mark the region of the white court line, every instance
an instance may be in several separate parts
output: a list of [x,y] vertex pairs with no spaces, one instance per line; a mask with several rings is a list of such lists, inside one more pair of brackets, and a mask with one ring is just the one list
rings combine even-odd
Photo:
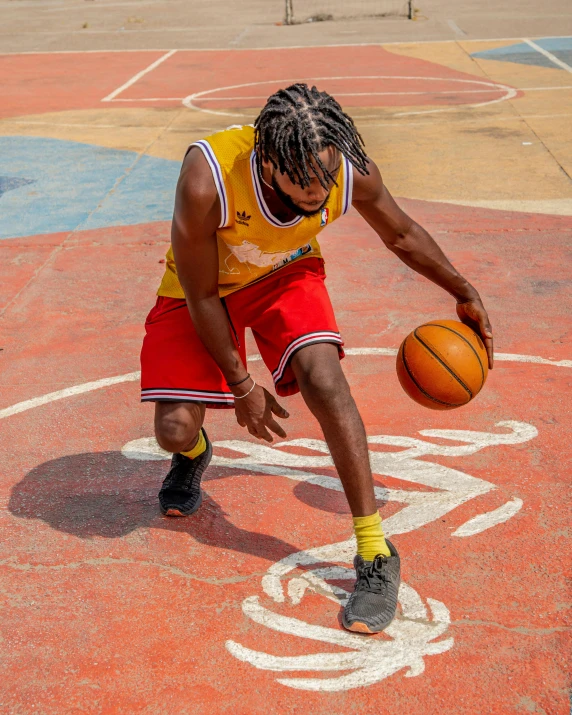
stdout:
[[[336,92],[336,96],[342,97],[361,96],[391,96],[414,95],[459,94],[463,94],[480,93],[486,91],[505,91],[503,89],[492,86],[487,89],[479,90],[460,90],[416,92],[374,92],[352,93],[344,93]],[[117,102],[147,102],[170,101],[183,101],[186,97],[156,97],[152,98],[116,98],[108,101]],[[266,95],[253,96],[225,97],[218,98],[214,97],[207,97],[201,98],[201,102],[232,101],[236,101],[258,99],[267,99]],[[519,91],[527,92],[538,91],[545,91],[568,90],[572,89],[572,86],[529,87],[515,88]],[[567,115],[545,115],[548,116],[569,116]],[[442,80],[446,81],[447,77]]]
[[536,87],[529,87],[517,88],[521,91],[543,91],[564,90],[568,90],[572,89],[572,86],[561,85],[563,86]]
[[[497,87],[487,88],[472,90],[434,90],[422,91],[400,92],[335,92],[336,97],[393,96],[421,95],[454,94],[470,94],[481,93],[489,91],[504,91],[504,88]],[[253,99],[267,99],[267,95],[260,95],[256,96],[223,97],[205,97],[200,100],[204,102],[252,100]],[[442,81],[446,81],[445,77]]]
[[[493,121],[498,122],[507,121],[521,123],[529,119],[552,119],[572,116],[572,112],[567,113],[547,114],[525,114],[513,115],[506,117],[495,117]],[[470,117],[470,119],[462,118],[460,119],[456,118],[452,121],[458,122],[462,121],[465,124],[481,124],[483,123],[490,124],[491,118],[486,116],[479,118]],[[399,121],[398,127],[409,126],[427,126],[427,121]],[[398,124],[394,121],[372,121],[368,126],[391,126],[395,127]],[[378,120],[379,116],[368,115],[357,117],[360,121],[364,119],[373,119]],[[397,114],[387,114],[384,116],[398,116]],[[448,203],[448,200],[443,203]],[[434,201],[437,199],[430,199]]]
[[[499,42],[522,41],[523,37],[489,37],[489,38],[437,40],[419,40],[397,41],[378,43],[353,43],[310,45],[297,45],[258,47],[247,48],[243,47],[191,48],[176,48],[173,52],[216,52],[227,51],[238,52],[269,51],[295,49],[318,49],[344,47],[373,47],[396,46],[408,46],[422,44],[458,44],[462,42],[472,43],[487,42]],[[130,52],[169,52],[168,48],[134,48],[132,49],[101,49],[79,50],[58,50],[11,52],[0,52],[0,56],[31,55],[72,54],[96,54]],[[557,36],[544,36],[532,39],[568,39],[570,35],[559,35]]]
[[523,501],[515,497],[504,505],[490,512],[480,514],[470,519],[455,530],[451,536],[464,537],[471,536],[482,532],[496,525],[507,521],[519,511],[523,505]]
[[113,101],[115,97],[134,84],[146,74],[152,71],[178,51],[176,50],[171,50],[151,64],[146,68],[135,75],[125,83],[105,97],[100,101],[105,102]]
[[58,400],[99,389],[112,385],[119,384],[124,382],[135,381],[140,378],[140,371],[130,373],[109,378],[103,378],[99,380],[93,381],[70,387],[17,403],[9,407],[0,410],[0,419]]
[[[306,78],[312,81],[353,80],[363,79],[372,80],[391,80],[435,82],[447,81],[453,83],[480,85],[491,90],[501,90],[505,92],[501,97],[483,102],[464,105],[464,107],[480,107],[511,99],[517,95],[517,90],[511,87],[502,84],[474,79],[464,79],[423,76],[381,75],[371,75],[363,76],[346,75],[344,76],[330,76]],[[298,78],[263,80],[213,88],[191,94],[183,100],[183,105],[196,111],[219,116],[244,117],[243,113],[232,112],[208,109],[196,105],[195,101],[202,101],[205,96],[224,91],[264,85],[283,85],[301,81],[304,78]],[[429,114],[457,110],[459,106],[455,105],[439,109],[424,110],[413,112],[403,112],[393,116],[406,116],[410,114]]]
[[[413,95],[427,95],[431,96],[440,94],[444,95],[455,94],[476,94],[491,91],[495,91],[502,92],[506,90],[502,87],[498,87],[488,84],[486,88],[474,90],[443,90],[403,92],[360,92],[352,93],[336,92],[336,97],[402,96]],[[215,97],[201,97],[199,101],[204,102],[244,101],[249,100],[267,100],[267,95],[251,96]],[[172,98],[174,97],[164,98],[145,98],[113,99],[108,101],[121,102],[154,101],[183,101],[187,97]],[[217,88],[208,91],[215,92]],[[442,81],[446,81],[445,77]]]
[[[557,360],[535,356],[519,354],[503,353],[494,352],[495,361],[521,362],[539,364],[551,365],[559,367],[567,367],[572,368],[572,360]],[[398,348],[383,348],[367,347],[365,348],[352,348],[344,349],[345,355],[371,355],[396,356],[398,352]]]
[[458,24],[452,19],[448,19],[447,22],[448,26],[460,37],[465,37],[466,39],[467,33],[458,26]]
[[[20,402],[0,410],[0,419],[8,417],[58,400],[125,382],[137,381],[140,377],[140,371],[84,383]],[[501,361],[522,362],[572,368],[572,360],[555,360],[538,356],[504,353],[495,353],[495,360]],[[374,355],[395,357],[398,353],[398,348],[386,348],[365,347],[361,348],[345,348],[345,355]],[[247,357],[248,361],[261,361],[262,357],[258,354],[254,354]]]
[[160,97],[158,98],[120,98],[108,100],[108,101],[113,102],[147,102],[170,101],[174,101],[181,102],[185,97],[179,97],[175,98],[171,97]]
[[5,123],[28,126],[42,126],[76,128],[84,128],[88,125],[90,129],[118,128],[119,124],[95,124],[92,122],[87,120],[83,123],[60,123],[56,121],[46,122],[48,121],[38,121],[20,120],[16,118],[9,118]]
[[567,71],[572,73],[572,67],[561,60],[554,55],[537,44],[531,40],[523,37],[525,43],[541,54],[548,58],[552,63],[561,68]]

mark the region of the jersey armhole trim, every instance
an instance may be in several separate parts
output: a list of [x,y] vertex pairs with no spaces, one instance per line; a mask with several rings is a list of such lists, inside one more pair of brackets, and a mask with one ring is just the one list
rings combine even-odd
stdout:
[[220,201],[221,209],[221,221],[218,228],[224,228],[228,226],[230,220],[227,195],[223,177],[223,172],[211,146],[206,140],[200,140],[190,145],[189,149],[193,146],[200,148],[208,163],[211,170]]
[[353,186],[353,166],[349,160],[343,155],[344,169],[344,180],[342,204],[342,215],[346,214],[352,206]]

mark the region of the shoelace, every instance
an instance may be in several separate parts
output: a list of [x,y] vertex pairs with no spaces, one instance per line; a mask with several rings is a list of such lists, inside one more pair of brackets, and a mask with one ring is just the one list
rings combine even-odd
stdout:
[[196,465],[193,459],[190,468],[187,462],[192,460],[187,460],[184,456],[177,454],[174,457],[174,463],[164,481],[163,488],[177,488],[186,491],[192,491],[192,484],[195,473]]
[[388,580],[386,572],[388,563],[387,559],[377,555],[370,566],[364,565],[358,569],[358,577],[356,586],[356,590],[370,591],[376,593],[381,593],[385,587]]

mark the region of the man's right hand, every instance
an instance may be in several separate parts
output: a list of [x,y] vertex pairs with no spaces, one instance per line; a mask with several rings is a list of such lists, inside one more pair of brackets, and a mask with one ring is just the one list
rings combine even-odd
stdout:
[[245,394],[243,398],[235,400],[235,415],[240,426],[246,427],[251,435],[272,443],[273,438],[269,430],[280,437],[286,438],[286,434],[282,427],[274,420],[274,415],[281,418],[288,418],[289,414],[266,389],[256,384],[249,395],[245,395],[252,387],[253,382],[251,377],[248,381],[236,388],[235,397]]

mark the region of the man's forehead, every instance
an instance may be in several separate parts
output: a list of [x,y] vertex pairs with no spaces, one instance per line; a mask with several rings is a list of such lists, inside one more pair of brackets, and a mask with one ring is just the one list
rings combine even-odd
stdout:
[[[318,156],[328,171],[331,171],[337,167],[341,159],[341,153],[335,146],[329,146],[318,152]],[[309,162],[316,170],[321,171],[318,164],[313,156],[309,156]]]

